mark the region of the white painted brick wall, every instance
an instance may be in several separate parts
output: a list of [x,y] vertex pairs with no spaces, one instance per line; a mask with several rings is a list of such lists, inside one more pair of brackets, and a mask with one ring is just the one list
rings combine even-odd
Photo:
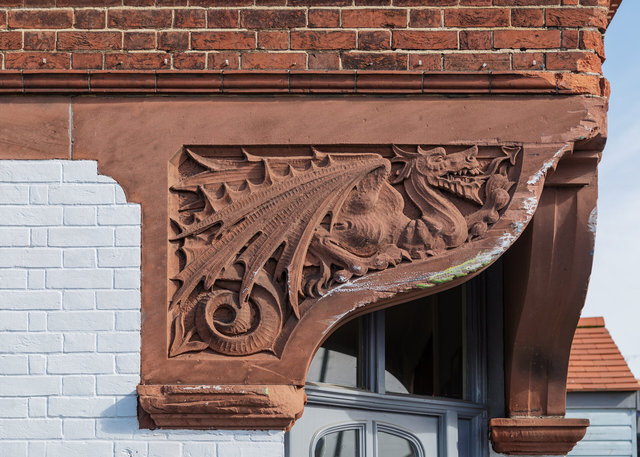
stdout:
[[98,175],[95,161],[0,161],[0,457],[282,457],[284,453],[282,432],[230,431],[151,431],[137,429],[135,388],[139,380],[140,316],[140,206],[126,203],[123,190],[110,178]]

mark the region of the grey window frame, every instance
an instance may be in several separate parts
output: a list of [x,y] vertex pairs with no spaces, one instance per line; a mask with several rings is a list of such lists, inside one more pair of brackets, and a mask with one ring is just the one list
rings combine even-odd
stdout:
[[465,396],[468,400],[462,400],[391,393],[386,393],[384,382],[384,314],[380,311],[367,314],[363,321],[370,331],[362,332],[360,357],[367,360],[363,368],[358,369],[358,384],[369,390],[364,390],[321,383],[306,383],[307,405],[331,406],[376,412],[405,413],[437,417],[439,425],[438,452],[441,457],[458,457],[458,439],[459,421],[466,420],[470,422],[470,434],[467,438],[470,445],[470,455],[474,457],[485,457],[489,456],[488,421],[490,417],[502,417],[504,413],[503,300],[502,262],[498,261],[488,270],[465,283],[464,299],[466,303],[466,357]]
[[315,433],[310,444],[311,453],[315,451],[318,441],[329,434],[341,431],[356,430],[358,437],[358,457],[365,457],[364,452],[366,437],[366,422],[355,421],[326,427]]

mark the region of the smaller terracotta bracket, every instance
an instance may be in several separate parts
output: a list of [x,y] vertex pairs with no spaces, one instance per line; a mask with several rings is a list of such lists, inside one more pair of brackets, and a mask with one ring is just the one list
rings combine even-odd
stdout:
[[148,428],[231,429],[276,429],[289,430],[297,419],[301,416],[306,399],[304,388],[287,385],[140,385],[137,389],[140,409]]
[[582,187],[587,186],[594,181],[594,174],[601,157],[602,149],[593,150],[588,148],[587,150],[575,150],[561,159],[556,167],[545,180],[545,187]]
[[589,425],[589,419],[543,418],[496,418],[490,420],[490,434],[493,448],[496,452],[513,455],[565,455],[571,451],[578,441],[583,438]]

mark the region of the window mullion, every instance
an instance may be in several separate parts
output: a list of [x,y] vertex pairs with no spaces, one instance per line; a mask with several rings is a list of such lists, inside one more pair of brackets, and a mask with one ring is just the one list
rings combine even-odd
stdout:
[[373,315],[373,319],[372,330],[374,334],[375,356],[375,392],[382,394],[386,394],[385,377],[385,361],[386,356],[385,347],[385,310],[374,312]]
[[358,361],[358,386],[376,393],[385,394],[385,388],[384,376],[385,372],[385,316],[384,311],[378,311],[366,315],[361,319],[359,352]]

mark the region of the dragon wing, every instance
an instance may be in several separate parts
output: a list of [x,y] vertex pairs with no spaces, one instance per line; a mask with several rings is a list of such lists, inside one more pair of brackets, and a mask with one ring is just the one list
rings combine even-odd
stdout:
[[[299,317],[298,300],[303,293],[302,286],[303,269],[308,248],[317,227],[328,217],[330,226],[352,188],[369,173],[381,167],[389,167],[389,161],[376,154],[322,154],[315,151],[313,158],[300,158],[292,162],[303,166],[283,166],[278,159],[260,158],[246,153],[243,161],[215,160],[189,152],[192,158],[207,170],[184,180],[173,189],[182,190],[199,189],[206,200],[204,214],[188,225],[175,221],[181,231],[172,240],[184,240],[182,249],[186,256],[185,266],[174,279],[179,280],[181,285],[174,295],[171,306],[178,306],[203,282],[205,289],[210,289],[221,276],[234,265],[241,265],[243,270],[239,294],[240,305],[247,302],[258,277],[268,261],[273,258],[277,262],[273,275],[274,281],[283,280],[288,298],[294,314]],[[234,190],[227,182],[237,182],[239,169],[245,167],[255,175],[256,167],[261,168],[262,182],[255,184],[248,180]],[[207,236],[207,245],[195,255],[189,252],[189,238]],[[203,183],[220,183],[223,197],[215,198]],[[282,173],[275,172],[273,168],[282,168]]]

